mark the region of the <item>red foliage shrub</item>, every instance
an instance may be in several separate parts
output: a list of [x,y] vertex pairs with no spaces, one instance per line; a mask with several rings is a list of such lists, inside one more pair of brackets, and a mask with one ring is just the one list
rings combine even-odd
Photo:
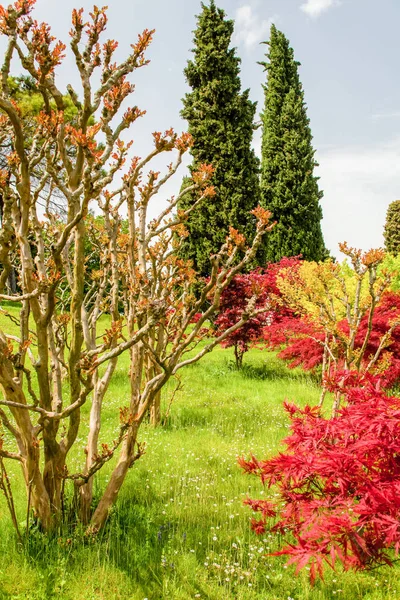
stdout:
[[254,299],[256,308],[261,311],[257,315],[248,320],[246,324],[232,334],[228,336],[222,344],[223,347],[234,347],[237,366],[241,366],[243,354],[248,351],[249,347],[263,339],[263,330],[273,324],[277,324],[281,320],[293,316],[293,312],[281,302],[281,294],[277,285],[277,276],[283,268],[296,267],[300,262],[298,258],[284,258],[278,263],[270,264],[264,272],[258,269],[246,274],[237,275],[222,295],[220,308],[220,312],[214,324],[215,334],[219,335],[228,329],[241,318],[251,300]]
[[[285,404],[291,423],[291,434],[285,441],[286,451],[268,460],[240,460],[240,464],[246,472],[258,475],[266,486],[279,492],[279,499],[274,493],[274,501],[246,500],[252,509],[261,515],[260,519],[254,519],[252,525],[256,534],[263,534],[267,530],[291,535],[290,543],[273,555],[287,555],[290,563],[296,563],[298,571],[309,563],[311,582],[318,575],[322,577],[324,564],[334,567],[338,559],[346,570],[350,568],[362,569],[383,563],[392,564],[391,550],[398,552],[400,545],[400,398],[387,396],[380,388],[376,377],[347,372],[345,376],[346,403],[334,418],[325,419],[317,407],[301,409],[291,404]],[[328,384],[333,392],[338,381],[343,384],[343,375]]]
[[[282,348],[278,358],[288,361],[290,369],[299,366],[306,370],[311,370],[322,364],[323,356],[324,330],[305,318],[300,318],[293,314],[276,320],[263,330],[263,338],[269,348]],[[361,372],[366,368],[370,360],[376,353],[384,336],[388,333],[393,321],[400,315],[400,293],[386,292],[375,309],[372,321],[372,329],[364,355],[364,359],[361,366]],[[379,374],[382,385],[387,388],[393,386],[400,378],[400,326],[394,328],[385,344],[385,349],[374,373]],[[368,315],[364,315],[360,323],[355,340],[355,349],[361,349],[367,332],[368,322]],[[349,329],[347,321],[343,320],[338,325],[339,330],[347,334]],[[340,352],[344,353],[344,349],[339,343],[337,348],[339,369],[343,362],[340,358]]]
[[[278,317],[270,326],[264,328],[263,333],[263,338],[269,348],[274,349],[283,347],[278,357],[289,362],[289,367],[294,368],[300,366],[305,370],[311,370],[322,363],[324,334],[322,330],[318,331],[313,323],[309,322],[304,318],[299,318],[293,312],[292,315],[281,318]],[[286,309],[288,313],[291,309]]]
[[221,301],[220,312],[215,322],[216,334],[218,335],[228,329],[241,318],[247,307],[250,300],[254,297],[256,298],[256,308],[263,311],[248,320],[246,324],[232,334],[228,336],[222,344],[223,347],[235,347],[235,352],[237,367],[241,366],[241,359],[244,353],[248,350],[251,343],[257,341],[261,336],[262,328],[267,322],[270,310],[269,295],[264,275],[258,270],[245,274],[240,274],[235,276],[231,283],[222,295]]

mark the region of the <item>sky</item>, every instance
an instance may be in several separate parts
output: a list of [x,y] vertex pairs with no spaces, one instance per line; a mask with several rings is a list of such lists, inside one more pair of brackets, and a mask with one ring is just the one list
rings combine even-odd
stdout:
[[[338,243],[345,240],[351,245],[365,250],[383,245],[383,230],[387,208],[390,202],[400,198],[400,84],[399,71],[400,39],[398,32],[400,20],[400,0],[216,0],[216,4],[225,10],[228,17],[235,20],[235,30],[232,43],[241,59],[241,77],[243,89],[249,88],[251,98],[258,103],[257,115],[262,109],[265,74],[258,62],[263,60],[266,48],[261,42],[267,41],[272,21],[288,37],[297,59],[301,63],[300,78],[303,84],[318,165],[317,172],[324,195],[322,202],[324,217],[322,224],[326,245],[334,255],[338,255]],[[128,53],[130,45],[144,28],[157,29],[148,55],[152,63],[134,73],[132,80],[136,85],[134,103],[147,110],[146,116],[134,125],[130,132],[134,140],[134,153],[142,156],[150,149],[151,131],[167,129],[172,126],[181,131],[187,128],[179,113],[182,107],[181,99],[189,90],[182,72],[191,55],[193,32],[201,6],[199,0],[108,0],[109,13],[108,36],[117,40],[121,59]],[[94,4],[86,0],[37,0],[34,18],[49,22],[55,35],[67,42],[72,8],[82,6],[88,11]],[[72,57],[68,56],[60,73],[59,82],[61,86],[77,82]],[[168,194],[179,191],[181,178],[177,177]],[[253,140],[256,151],[260,154],[260,131]],[[160,198],[154,210],[156,214],[165,199]]]

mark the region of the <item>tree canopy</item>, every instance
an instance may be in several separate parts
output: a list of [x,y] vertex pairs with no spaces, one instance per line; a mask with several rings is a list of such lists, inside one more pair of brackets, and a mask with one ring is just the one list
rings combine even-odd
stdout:
[[[0,233],[0,311],[3,317],[0,333],[0,491],[7,461],[19,463],[26,484],[27,522],[31,513],[42,532],[52,531],[67,517],[63,498],[73,490],[75,523],[86,524],[88,533],[96,533],[105,523],[130,469],[145,451],[138,437],[141,424],[156,405],[160,390],[182,368],[199,360],[230,333],[206,340],[205,325],[218,310],[221,295],[235,275],[253,260],[271,214],[260,206],[252,212],[257,227],[252,246],[245,248],[241,234],[233,228],[211,260],[211,276],[197,297],[192,291],[196,275],[190,264],[178,255],[186,233],[184,222],[213,193],[211,165],[203,164],[193,171],[187,192],[195,195],[195,202],[185,210],[176,211],[181,195],[170,198],[164,209],[149,223],[149,205],[175,174],[193,141],[190,133],[177,134],[173,129],[153,132],[152,150],[143,157],[133,154],[132,141],[124,142],[122,137],[145,112],[135,105],[121,108],[136,89],[129,79],[149,62],[145,54],[155,32],[144,29],[124,60],[115,63],[116,40],[102,38],[107,25],[107,9],[95,7],[87,17],[82,10],[73,10],[70,49],[80,85],[68,87],[68,97],[56,84],[56,73],[67,52],[66,45],[52,37],[49,25],[30,18],[36,0],[18,0],[13,7],[0,7],[0,31],[7,45],[0,80],[0,144],[4,153],[4,167],[0,171],[3,205]],[[113,404],[114,438],[103,439],[104,408],[111,381],[123,352],[127,355],[126,375],[130,385],[120,407]],[[33,98],[40,90],[39,110],[23,110],[24,92],[13,86],[11,68],[22,68],[33,81]],[[43,208],[40,194],[58,189],[65,201],[65,218]],[[106,487],[94,498],[93,477],[113,458]],[[156,156],[175,156],[163,175],[151,168]],[[6,283],[12,269],[17,273],[18,293],[7,293]],[[252,315],[249,308],[233,326],[233,331],[245,323]],[[15,528],[20,531],[13,505],[8,503]],[[93,219],[92,208],[102,217]],[[67,113],[72,101],[75,110]]]
[[387,212],[384,233],[385,244],[386,250],[390,253],[395,255],[399,254],[400,250],[400,200],[396,200],[389,205]]
[[262,137],[261,192],[262,204],[273,213],[273,218],[277,223],[268,240],[266,255],[269,262],[277,262],[283,257],[302,255],[303,259],[319,261],[326,256],[326,252],[321,227],[322,212],[320,201],[323,195],[318,186],[318,178],[314,174],[314,169],[317,165],[314,155],[311,131],[305,103],[303,90],[298,73],[299,64],[294,58],[293,50],[284,34],[272,25],[266,62],[261,62],[268,74],[265,90],[265,102],[262,116],[263,130]]
[[[182,248],[183,256],[192,260],[196,270],[205,276],[210,273],[209,256],[217,251],[232,226],[251,240],[255,235],[255,220],[249,212],[259,204],[259,162],[251,146],[254,128],[255,104],[249,100],[249,90],[242,92],[239,74],[240,59],[236,56],[235,49],[230,47],[234,24],[232,20],[226,19],[224,11],[218,8],[212,0],[209,6],[202,4],[202,11],[198,18],[194,38],[193,60],[189,61],[184,73],[191,90],[184,98],[182,116],[188,121],[188,130],[195,140],[191,149],[192,161],[189,172],[195,172],[202,163],[212,164],[214,169],[212,180],[216,194],[203,203],[202,208],[191,215],[187,223],[189,234]],[[194,203],[194,197],[188,192],[179,204],[180,209],[186,209]]]

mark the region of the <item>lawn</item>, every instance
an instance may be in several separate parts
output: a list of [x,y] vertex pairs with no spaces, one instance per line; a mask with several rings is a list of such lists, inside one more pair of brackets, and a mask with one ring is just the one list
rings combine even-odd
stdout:
[[[310,588],[306,571],[295,577],[293,567],[286,567],[283,559],[267,556],[282,543],[278,536],[257,537],[249,530],[250,510],[242,504],[246,496],[261,497],[265,492],[257,479],[244,475],[237,465],[237,455],[269,456],[277,451],[287,431],[287,420],[282,408],[283,399],[288,398],[301,404],[318,402],[319,390],[315,381],[298,370],[290,371],[271,353],[254,350],[245,356],[245,366],[239,373],[233,368],[232,351],[217,349],[201,362],[182,371],[183,390],[176,394],[166,426],[155,430],[146,424],[141,431],[140,440],[147,443],[147,453],[135,464],[105,529],[97,540],[85,538],[82,532],[61,531],[50,540],[31,528],[24,551],[18,548],[3,498],[0,496],[0,599],[131,600],[191,599],[228,600],[349,599],[376,599],[400,597],[400,584],[397,568],[383,567],[367,573],[327,572],[325,580]],[[126,404],[127,382],[125,366],[122,362],[113,380],[106,405],[104,441],[111,439],[118,426],[118,407]],[[15,470],[11,475],[20,521],[24,523],[23,502],[25,492],[19,472]],[[77,467],[83,463],[84,430],[81,443],[73,459]],[[164,394],[164,412],[176,383],[172,382]],[[111,466],[96,480],[96,488],[101,490]]]

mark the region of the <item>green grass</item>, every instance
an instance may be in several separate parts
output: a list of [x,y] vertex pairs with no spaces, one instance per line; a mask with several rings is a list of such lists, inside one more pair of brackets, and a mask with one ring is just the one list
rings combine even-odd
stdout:
[[[271,354],[253,350],[245,356],[246,365],[240,373],[233,369],[231,351],[218,349],[201,362],[182,371],[183,390],[177,394],[166,427],[154,430],[145,424],[139,438],[147,443],[147,452],[134,466],[104,531],[97,540],[86,539],[81,532],[61,531],[50,540],[33,530],[23,551],[18,549],[4,500],[0,495],[0,599],[37,600],[56,598],[64,600],[185,600],[197,598],[212,600],[364,599],[371,600],[400,598],[399,570],[385,567],[366,573],[327,572],[325,580],[310,588],[306,571],[295,577],[293,567],[284,568],[284,559],[270,558],[266,553],[279,547],[282,540],[275,536],[256,537],[249,528],[250,510],[242,504],[245,496],[262,497],[264,492],[258,479],[243,474],[237,465],[237,456],[253,453],[260,457],[269,456],[276,452],[287,432],[287,421],[282,409],[283,400],[288,398],[301,404],[318,402],[319,390],[313,379],[298,371],[289,371]],[[127,386],[126,365],[122,362],[112,384],[105,408],[103,441],[110,441],[117,426],[117,408],[126,403]],[[24,520],[24,487],[19,471],[11,473],[20,521]],[[82,466],[85,427],[72,462]],[[96,481],[97,494],[103,488],[111,465]],[[174,386],[172,382],[164,394],[164,410]]]

